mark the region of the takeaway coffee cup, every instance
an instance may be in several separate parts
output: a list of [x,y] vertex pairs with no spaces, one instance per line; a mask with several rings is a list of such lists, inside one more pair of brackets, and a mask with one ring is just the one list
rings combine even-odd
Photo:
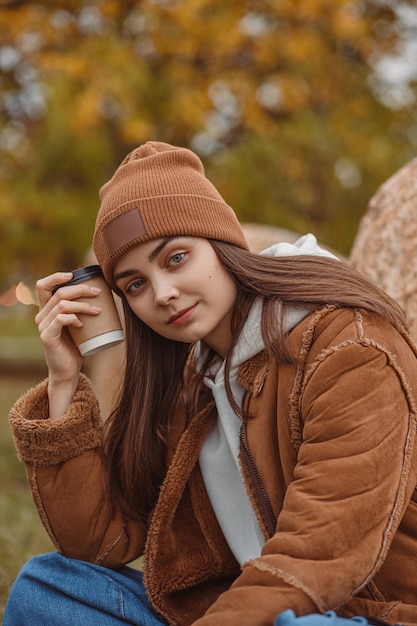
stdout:
[[[100,315],[94,316],[78,314],[83,326],[79,328],[69,325],[68,329],[73,340],[82,356],[90,356],[120,343],[124,338],[122,327],[112,293],[104,278],[99,264],[76,269],[72,272],[73,278],[65,283],[55,286],[51,293],[55,293],[61,287],[87,282],[92,286],[98,287],[102,290],[94,299],[94,304],[101,307]],[[92,298],[79,298],[80,301],[91,303]]]

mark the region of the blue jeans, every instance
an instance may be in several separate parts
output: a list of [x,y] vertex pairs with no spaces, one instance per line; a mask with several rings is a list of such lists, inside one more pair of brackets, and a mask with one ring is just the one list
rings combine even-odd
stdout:
[[[12,587],[4,615],[3,626],[111,626],[125,624],[136,626],[166,626],[166,622],[153,609],[147,597],[143,584],[141,572],[129,567],[123,567],[116,571],[86,562],[67,558],[57,553],[50,553],[32,558],[22,569]],[[354,618],[350,620],[338,617],[334,612],[330,611],[325,615],[315,614],[297,618],[291,609],[280,614],[275,621],[275,626],[340,626],[349,624],[368,625],[366,618]]]
[[97,626],[110,626],[131,624],[137,626],[160,626],[167,623],[153,609],[146,595],[140,571],[125,566],[116,571],[90,563],[64,557],[56,552],[35,557],[26,563],[13,584],[4,614],[3,626]]

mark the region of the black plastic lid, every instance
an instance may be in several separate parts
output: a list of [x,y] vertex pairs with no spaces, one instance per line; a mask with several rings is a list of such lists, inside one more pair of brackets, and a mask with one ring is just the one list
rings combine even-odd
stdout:
[[92,265],[76,269],[72,272],[73,278],[66,282],[55,286],[52,290],[52,295],[60,288],[66,286],[75,284],[86,281],[94,277],[103,276],[103,274],[100,265]]

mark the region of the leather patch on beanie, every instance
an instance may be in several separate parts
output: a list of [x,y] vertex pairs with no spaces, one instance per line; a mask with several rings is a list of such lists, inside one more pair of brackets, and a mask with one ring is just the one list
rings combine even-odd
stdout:
[[110,257],[124,246],[141,237],[148,233],[144,225],[138,208],[133,208],[118,216],[103,228],[102,234],[105,245]]

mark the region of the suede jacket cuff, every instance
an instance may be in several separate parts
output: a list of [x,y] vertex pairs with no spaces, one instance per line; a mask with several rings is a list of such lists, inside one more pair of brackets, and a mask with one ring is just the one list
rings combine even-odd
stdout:
[[49,417],[48,392],[47,394],[48,381],[44,380],[21,397],[12,408],[9,414],[9,420],[20,460],[38,467],[45,467],[57,464],[79,455],[87,451],[102,445],[103,429],[99,406],[88,379],[82,373],[72,403],[63,417],[52,422]]

